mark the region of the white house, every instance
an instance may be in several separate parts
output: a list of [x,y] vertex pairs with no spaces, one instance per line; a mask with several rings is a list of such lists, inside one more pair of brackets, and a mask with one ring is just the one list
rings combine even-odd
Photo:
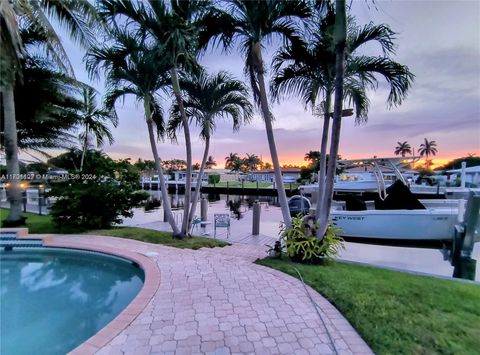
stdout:
[[[250,172],[248,176],[248,181],[269,182],[274,182],[275,180],[274,173],[274,169],[266,169],[260,170]],[[281,168],[282,177],[283,183],[293,183],[297,181],[300,177],[301,168]]]

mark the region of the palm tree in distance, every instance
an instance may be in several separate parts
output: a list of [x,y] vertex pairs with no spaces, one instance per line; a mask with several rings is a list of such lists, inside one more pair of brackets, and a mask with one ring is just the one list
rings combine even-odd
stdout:
[[282,179],[277,149],[274,137],[272,124],[273,118],[268,101],[265,82],[265,65],[262,54],[262,47],[274,37],[281,38],[286,41],[298,40],[297,31],[298,19],[304,19],[310,15],[310,10],[305,1],[297,0],[287,1],[265,0],[234,0],[229,3],[228,12],[221,11],[216,14],[215,26],[206,27],[201,34],[200,43],[205,47],[211,41],[214,45],[221,44],[227,49],[233,46],[234,42],[241,44],[241,51],[245,60],[244,70],[250,81],[255,102],[260,108],[265,124],[268,143],[274,168],[276,185],[284,223],[289,227],[292,223]]
[[186,150],[186,162],[187,160],[185,187],[185,200],[181,232],[177,237],[184,238],[188,232],[188,221],[191,197],[192,149],[188,119],[183,102],[182,92],[180,83],[179,74],[184,73],[190,73],[200,70],[196,58],[198,47],[198,38],[200,29],[213,22],[212,15],[215,11],[210,1],[178,0],[162,1],[154,0],[134,2],[121,0],[100,0],[100,14],[108,21],[114,21],[118,18],[127,18],[126,25],[134,28],[155,42],[156,50],[170,75],[170,83],[178,108],[184,131]]
[[114,141],[113,136],[107,124],[109,122],[116,128],[118,124],[118,119],[114,110],[105,110],[107,109],[97,107],[95,90],[92,88],[83,88],[83,105],[81,126],[83,126],[83,132],[79,135],[82,142],[82,154],[79,171],[82,171],[86,152],[88,148],[88,143],[89,135],[94,135],[96,142],[96,146],[100,147],[104,145],[106,138],[111,145]]
[[402,142],[397,142],[397,146],[394,153],[396,155],[400,155],[404,158],[406,154],[412,154],[412,148],[410,144],[406,141]]
[[[56,62],[58,67],[71,74],[73,71],[61,41],[51,21],[52,19],[68,32],[69,36],[78,44],[85,48],[92,44],[94,39],[92,30],[97,22],[96,12],[92,4],[88,0],[68,1],[40,0],[11,0],[13,1],[0,1],[0,91],[2,95],[4,114],[4,144],[7,166],[7,173],[11,176],[19,173],[18,149],[14,94],[14,89],[17,83],[22,77],[20,61],[26,50],[22,42],[18,26],[20,22],[29,24],[31,28],[35,28],[47,39],[41,47],[49,58],[53,58]],[[11,207],[6,220],[10,223],[18,223],[21,219],[21,194],[18,180],[12,179],[9,184],[8,199]]]
[[225,158],[225,169],[230,169],[231,171],[236,161],[241,160],[238,154],[236,153],[228,153],[230,154],[226,157]]
[[207,169],[211,169],[215,166],[217,166],[217,164],[213,157],[213,156],[210,155],[207,160],[205,164],[205,165]]
[[246,158],[245,156],[244,161],[246,168],[250,171],[255,171],[261,164],[261,160],[259,156],[255,154],[250,154],[246,153]]
[[435,156],[438,151],[436,147],[437,147],[436,141],[428,141],[427,138],[424,138],[424,143],[420,144],[420,149],[419,147],[418,151],[422,157],[425,156],[426,163],[427,162],[429,161],[429,156]]
[[[241,124],[250,122],[253,112],[253,108],[248,99],[248,89],[242,82],[235,80],[232,76],[225,72],[209,75],[204,70],[198,73],[190,76],[185,80],[180,81],[181,87],[185,94],[185,100],[184,105],[187,115],[190,119],[195,120],[197,125],[201,128],[200,135],[205,144],[203,157],[199,167],[199,173],[192,202],[187,230],[190,230],[190,225],[196,211],[196,207],[200,194],[202,178],[207,163],[210,146],[211,137],[216,127],[216,121],[220,118],[231,118],[233,125],[233,131],[237,131]],[[169,131],[174,136],[176,130],[182,127],[182,121],[179,114],[178,105],[174,105],[173,116],[169,123]]]
[[91,78],[98,78],[100,71],[104,71],[107,91],[104,99],[107,110],[114,110],[116,101],[128,95],[133,95],[137,101],[142,102],[148,131],[150,144],[155,163],[156,170],[160,180],[163,207],[168,221],[172,228],[174,236],[180,236],[180,231],[174,220],[166,187],[162,163],[158,153],[156,140],[163,137],[165,129],[162,110],[158,95],[156,93],[167,85],[169,79],[164,76],[165,69],[156,49],[151,45],[145,44],[145,38],[140,34],[113,27],[109,33],[111,43],[93,48],[86,54],[86,66]]

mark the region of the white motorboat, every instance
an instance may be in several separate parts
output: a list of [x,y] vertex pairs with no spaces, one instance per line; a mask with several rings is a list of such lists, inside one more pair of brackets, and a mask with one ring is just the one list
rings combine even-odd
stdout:
[[378,210],[372,209],[360,211],[349,211],[336,208],[331,211],[330,218],[340,230],[339,234],[344,237],[359,238],[385,239],[406,240],[451,240],[454,232],[454,227],[458,222],[459,209],[458,208],[458,201],[452,200],[447,201],[457,202],[457,207],[450,205],[440,205],[433,207],[426,205],[427,209],[407,210]]

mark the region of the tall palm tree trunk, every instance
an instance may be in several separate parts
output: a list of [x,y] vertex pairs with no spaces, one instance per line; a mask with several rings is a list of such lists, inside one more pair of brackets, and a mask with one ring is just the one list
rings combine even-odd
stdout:
[[86,125],[85,130],[85,135],[83,144],[83,148],[80,165],[80,171],[84,170],[83,169],[83,166],[86,153],[87,149],[88,141],[88,125]]
[[186,170],[185,193],[185,197],[184,212],[181,231],[181,235],[182,237],[186,236],[188,232],[189,218],[189,211],[191,200],[191,186],[192,164],[191,139],[188,122],[185,111],[181,92],[178,77],[177,68],[174,66],[171,70],[171,79],[174,93],[180,112],[184,130],[186,145],[186,159],[187,163]]
[[320,156],[319,166],[317,198],[316,219],[319,220],[321,208],[323,204],[325,192],[325,186],[326,164],[326,154],[330,121],[330,113],[331,95],[330,91],[327,91],[326,96],[324,112],[324,122],[322,136]]
[[13,223],[21,221],[21,207],[22,199],[20,187],[19,172],[18,148],[17,141],[17,134],[16,121],[13,84],[8,82],[9,83],[5,83],[2,91],[3,95],[4,119],[4,137],[8,182],[11,184],[7,190],[7,197],[10,204],[10,208],[8,216],[6,220]]
[[210,139],[208,136],[205,141],[205,145],[204,152],[201,164],[197,181],[195,191],[193,196],[193,200],[191,206],[189,218],[188,223],[188,227],[190,230],[191,222],[193,219],[198,201],[200,193],[201,186],[203,173],[205,169],[206,162],[208,158]]
[[344,69],[345,65],[345,56],[346,34],[347,30],[346,21],[346,7],[345,0],[336,0],[335,29],[335,43],[336,59],[335,74],[336,72],[335,83],[334,116],[333,118],[331,142],[324,199],[320,219],[320,228],[317,237],[322,240],[328,228],[328,219],[333,196],[333,189],[335,177],[337,159],[340,137],[342,112],[343,94]]
[[159,177],[162,200],[163,207],[167,217],[167,219],[172,229],[174,237],[180,235],[180,231],[177,226],[175,222],[171,208],[170,202],[168,194],[168,189],[165,184],[163,169],[161,165],[161,161],[158,154],[154,130],[153,121],[151,118],[151,114],[150,103],[148,99],[144,99],[144,106],[148,130],[150,143],[152,151],[154,158],[156,170]]
[[[275,181],[284,223],[287,227],[291,227],[291,218],[285,190],[283,183],[277,150],[273,132],[272,119],[268,104],[268,100],[266,92],[263,71],[263,69],[256,71],[260,94],[260,102],[262,113],[265,123],[268,143],[274,169]],[[259,63],[263,63],[260,44],[258,42],[255,46],[255,50]]]

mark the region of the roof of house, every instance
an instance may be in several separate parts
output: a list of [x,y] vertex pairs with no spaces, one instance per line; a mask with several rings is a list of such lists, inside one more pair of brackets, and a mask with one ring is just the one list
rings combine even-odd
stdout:
[[[480,173],[480,165],[478,166],[469,167],[465,168],[465,172],[468,173]],[[447,173],[461,173],[462,171],[462,169],[455,169],[451,170],[448,170]]]

